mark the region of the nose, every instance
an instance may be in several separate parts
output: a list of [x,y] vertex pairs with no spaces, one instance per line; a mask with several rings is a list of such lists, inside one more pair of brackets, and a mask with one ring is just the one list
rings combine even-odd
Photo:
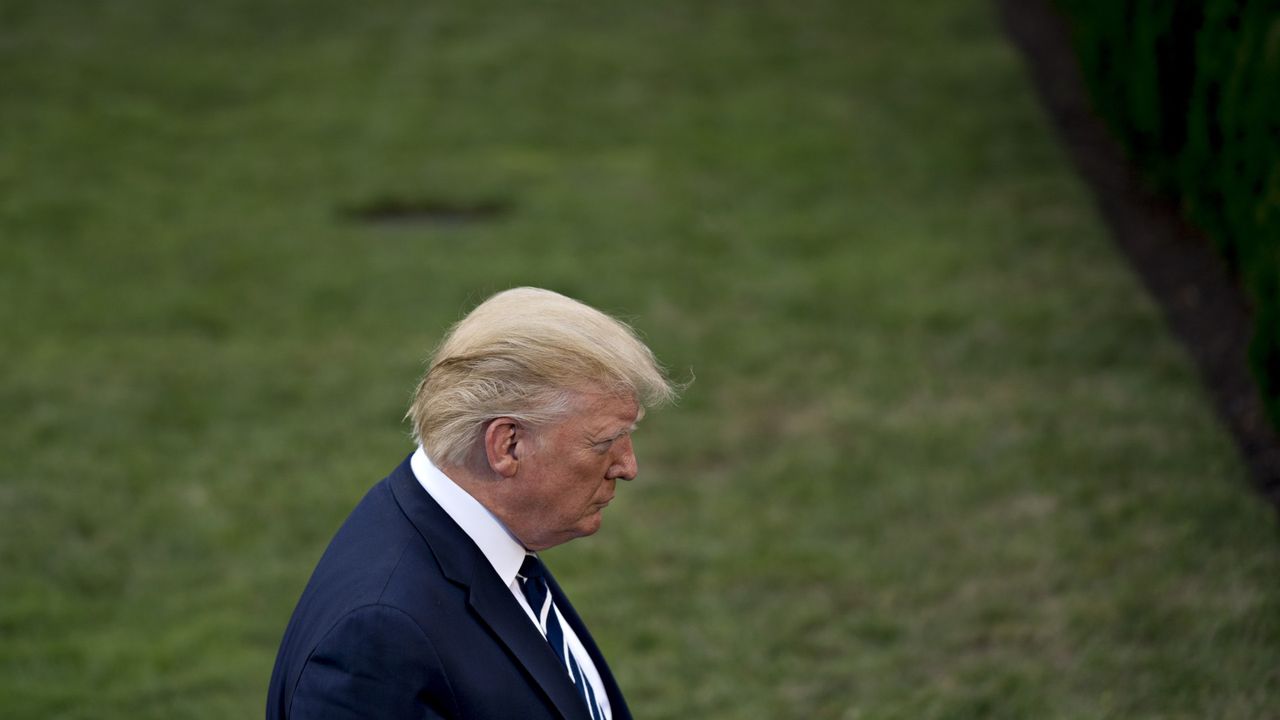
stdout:
[[629,481],[635,479],[638,473],[638,463],[630,437],[624,437],[619,448],[622,454],[620,458],[610,467],[609,477],[613,479],[620,479]]

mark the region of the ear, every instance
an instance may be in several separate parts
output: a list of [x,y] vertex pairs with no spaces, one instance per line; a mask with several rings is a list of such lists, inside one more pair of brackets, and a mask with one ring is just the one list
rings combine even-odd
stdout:
[[517,420],[507,417],[499,417],[489,422],[485,429],[484,446],[488,466],[500,477],[509,478],[515,475],[521,453],[519,443],[525,441],[525,430]]

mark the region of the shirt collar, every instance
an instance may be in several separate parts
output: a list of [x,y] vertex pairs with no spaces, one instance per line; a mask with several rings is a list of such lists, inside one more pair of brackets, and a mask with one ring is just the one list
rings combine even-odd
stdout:
[[433,464],[420,444],[411,458],[411,468],[416,478],[424,489],[477,545],[504,584],[509,586],[513,583],[526,555],[526,550],[488,509]]

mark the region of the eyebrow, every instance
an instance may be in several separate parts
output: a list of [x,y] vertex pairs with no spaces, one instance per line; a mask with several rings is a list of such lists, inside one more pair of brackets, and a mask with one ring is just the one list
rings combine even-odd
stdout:
[[638,426],[638,420],[636,423],[632,423],[627,427],[612,435],[599,439],[592,444],[600,444],[613,441],[627,434],[635,432]]

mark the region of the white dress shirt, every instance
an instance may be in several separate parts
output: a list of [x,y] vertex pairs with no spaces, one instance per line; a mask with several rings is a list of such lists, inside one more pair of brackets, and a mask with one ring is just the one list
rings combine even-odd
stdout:
[[[546,637],[518,583],[517,574],[528,551],[489,510],[441,471],[430,460],[420,445],[411,458],[411,468],[418,482],[475,543],[487,559],[499,578],[510,590],[535,627]],[[598,671],[575,632],[560,613],[559,608],[554,606],[569,647],[593,690],[606,719],[611,720],[610,704]]]

